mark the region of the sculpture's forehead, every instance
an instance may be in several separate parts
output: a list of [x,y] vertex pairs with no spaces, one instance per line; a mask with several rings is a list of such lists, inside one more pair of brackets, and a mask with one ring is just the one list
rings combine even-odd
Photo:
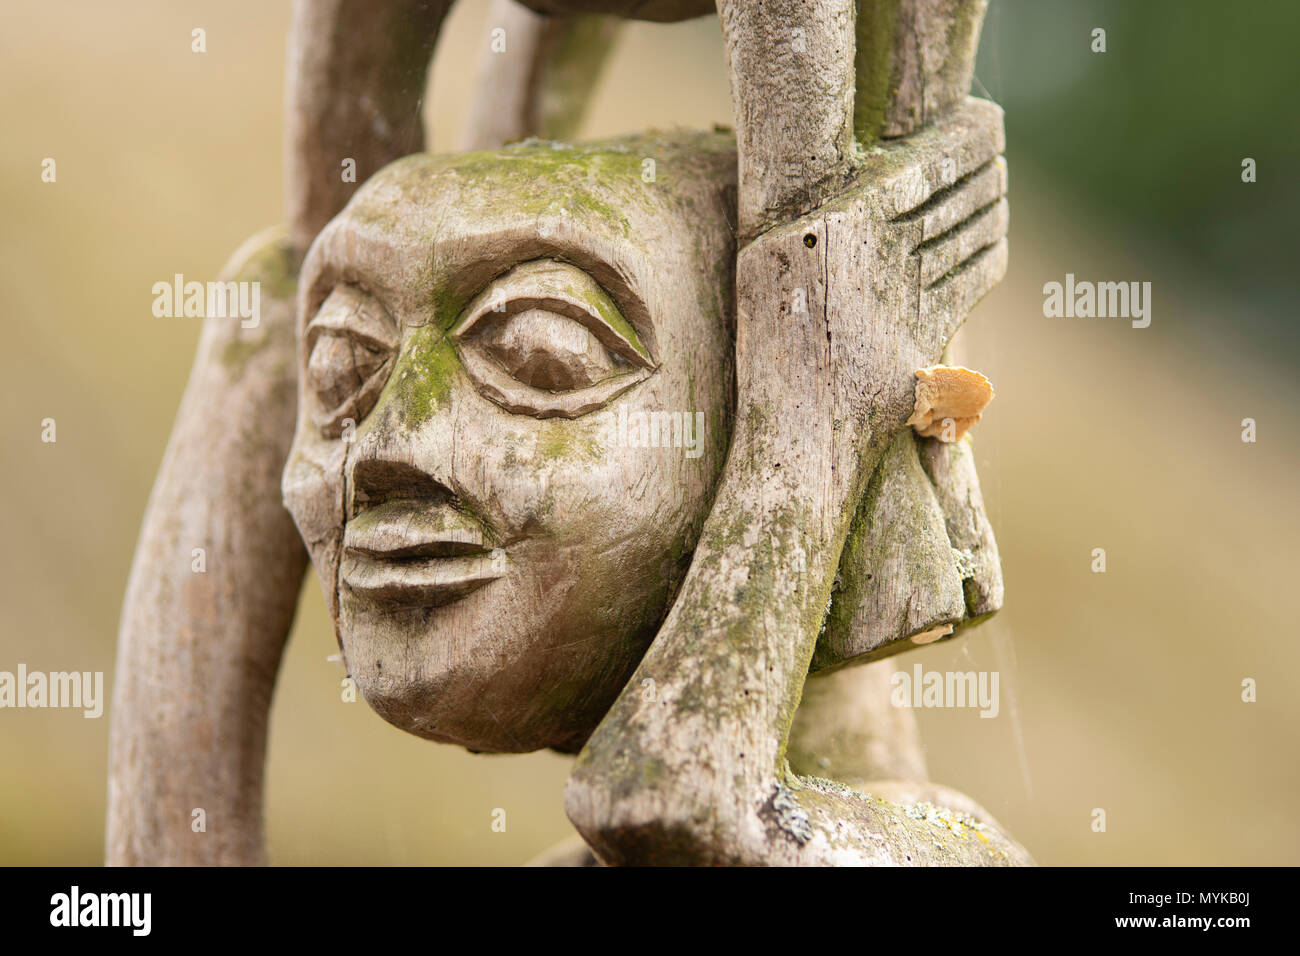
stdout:
[[463,219],[566,214],[597,229],[603,226],[625,233],[696,203],[701,192],[719,192],[735,184],[735,145],[730,133],[645,134],[577,146],[531,140],[496,150],[434,156],[419,154],[391,164],[366,183],[348,208],[355,217],[383,220],[394,212],[433,213],[435,225],[447,225],[442,215],[448,202],[464,203]]
[[[308,312],[339,281],[357,282],[383,296],[418,323],[420,311],[447,312],[476,293],[483,284],[513,264],[533,258],[553,257],[575,262],[613,292],[623,289],[640,296],[652,295],[657,284],[682,281],[681,268],[665,269],[662,264],[686,255],[731,255],[730,207],[734,197],[735,155],[731,135],[695,133],[637,137],[578,147],[530,142],[494,151],[443,156],[415,155],[390,165],[369,180],[319,238],[304,269]],[[711,263],[699,262],[701,276],[712,273]]]

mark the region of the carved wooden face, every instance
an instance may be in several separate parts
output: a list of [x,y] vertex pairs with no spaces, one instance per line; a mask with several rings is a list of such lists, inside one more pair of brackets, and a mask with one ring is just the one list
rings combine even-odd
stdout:
[[490,751],[576,750],[606,711],[655,634],[687,566],[727,449],[732,401],[731,283],[735,153],[729,137],[713,134],[638,137],[574,149],[536,143],[453,157],[410,156],[375,175],[316,240],[303,267],[299,304],[299,405],[297,431],[283,480],[284,499],[310,551],[330,605],[349,672],[372,707],[389,722],[420,736]]

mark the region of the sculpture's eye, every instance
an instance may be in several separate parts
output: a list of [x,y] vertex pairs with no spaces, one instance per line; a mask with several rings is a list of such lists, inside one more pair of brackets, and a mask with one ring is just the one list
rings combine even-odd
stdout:
[[395,327],[383,306],[372,296],[354,287],[340,286],[331,292],[307,328],[306,341],[309,349],[304,381],[307,389],[314,397],[313,419],[326,437],[339,437],[349,419],[355,426],[370,411],[388,375],[396,346]]
[[522,264],[492,282],[470,304],[452,331],[467,373],[482,394],[511,412],[539,417],[576,417],[600,407],[650,374],[654,366],[647,350],[608,294],[587,273],[570,264],[552,260],[539,260]]
[[569,318],[543,308],[533,308],[508,315],[503,321],[494,323],[478,338],[477,343],[485,354],[521,383],[535,388],[553,391],[566,391],[590,386],[629,369],[628,362],[616,353],[611,353],[588,328]]

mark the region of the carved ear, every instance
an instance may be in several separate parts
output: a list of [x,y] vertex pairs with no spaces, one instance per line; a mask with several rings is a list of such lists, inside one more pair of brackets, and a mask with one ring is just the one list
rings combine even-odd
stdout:
[[869,661],[893,654],[946,627],[949,634],[964,615],[961,578],[952,555],[943,513],[921,464],[911,428],[899,430],[870,479],[853,521],[840,561],[828,617],[814,654],[811,669],[816,672],[854,660]]
[[934,439],[917,439],[921,463],[934,487],[938,502],[943,510],[949,540],[961,571],[966,613],[958,628],[975,624],[999,610],[1003,602],[1004,590],[998,550],[985,509],[969,440],[947,443]]
[[852,524],[840,562],[831,607],[810,667],[815,673],[853,661],[862,664],[947,637],[999,610],[1002,600],[1002,580],[996,544],[983,505],[968,442],[949,443],[916,436],[910,427],[898,432],[870,480]]

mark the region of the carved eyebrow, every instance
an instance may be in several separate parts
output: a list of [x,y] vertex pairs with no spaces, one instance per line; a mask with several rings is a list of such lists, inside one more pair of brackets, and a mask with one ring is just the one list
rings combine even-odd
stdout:
[[655,290],[655,268],[643,251],[620,235],[604,236],[561,215],[503,223],[498,227],[463,237],[451,237],[434,243],[432,251],[436,273],[446,278],[449,301],[440,304],[447,310],[434,319],[450,330],[477,295],[511,271],[537,259],[584,273],[598,291],[608,298],[633,331],[623,337],[639,339],[643,354],[653,362],[658,353],[654,314],[648,300]]
[[[600,232],[560,214],[539,216],[511,210],[496,214],[495,221],[461,234],[439,234],[439,225],[456,220],[454,216],[431,215],[428,208],[413,211],[409,218],[383,217],[364,200],[351,206],[321,232],[309,252],[301,274],[299,321],[310,318],[337,284],[350,282],[368,290],[384,303],[400,327],[433,322],[448,330],[480,291],[511,268],[531,260],[548,259],[568,263],[586,273],[613,301],[652,362],[657,354],[655,323],[647,296],[654,288],[655,266],[640,247],[626,239],[620,231]],[[369,199],[382,206],[387,199],[382,192]],[[440,197],[430,194],[430,204]]]
[[[398,344],[397,329],[387,311],[377,299],[350,283],[338,283],[333,289],[304,327],[303,335],[308,352],[321,332],[352,336],[373,348],[385,351],[394,351]],[[338,297],[337,308],[325,309],[324,303]]]
[[405,292],[427,273],[425,253],[401,231],[390,233],[381,231],[365,218],[352,218],[346,213],[325,227],[312,245],[304,261],[299,292],[299,311],[300,333],[305,333],[323,303],[338,286],[353,285],[375,297],[400,325],[400,317],[416,299]]
[[469,335],[482,318],[540,308],[574,319],[585,325],[601,343],[633,365],[652,370],[656,365],[639,336],[606,292],[588,273],[574,265],[548,258],[521,263],[491,282],[471,301],[450,333],[453,338],[461,339]]

